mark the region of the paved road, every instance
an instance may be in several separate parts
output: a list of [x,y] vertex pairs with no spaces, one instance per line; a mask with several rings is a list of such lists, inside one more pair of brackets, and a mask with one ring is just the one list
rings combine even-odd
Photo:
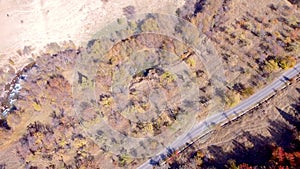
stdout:
[[137,168],[143,169],[152,168],[154,163],[164,160],[162,159],[167,156],[170,151],[175,150],[181,147],[187,143],[187,142],[191,142],[193,138],[198,138],[205,135],[210,132],[215,124],[221,125],[226,124],[229,120],[229,116],[231,120],[245,113],[252,108],[277,91],[275,90],[280,90],[290,79],[296,76],[300,73],[300,64],[298,64],[293,68],[292,68],[287,71],[276,80],[269,85],[262,89],[258,92],[242,102],[238,105],[227,111],[215,114],[209,117],[205,120],[196,125],[189,131],[188,131],[186,135],[180,137],[169,146],[169,147],[162,151],[156,156],[146,162]]

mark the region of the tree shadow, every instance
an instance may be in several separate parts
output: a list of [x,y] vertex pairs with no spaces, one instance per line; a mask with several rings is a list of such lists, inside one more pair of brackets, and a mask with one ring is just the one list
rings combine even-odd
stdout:
[[274,161],[272,161],[274,155],[273,154],[276,147],[280,147],[286,152],[295,152],[300,150],[300,142],[297,138],[298,136],[299,130],[296,130],[296,125],[298,125],[300,120],[294,117],[288,113],[281,110],[277,108],[277,109],[281,115],[286,121],[281,119],[268,121],[269,125],[268,130],[269,134],[265,135],[261,134],[257,134],[253,135],[248,131],[244,131],[233,140],[231,142],[231,146],[230,151],[225,151],[224,147],[229,147],[227,146],[212,145],[207,148],[208,153],[201,156],[202,151],[199,145],[195,144],[191,144],[192,148],[187,149],[182,156],[166,166],[168,168],[200,168],[200,167],[197,163],[198,162],[200,157],[201,159],[201,168],[228,168],[232,167],[231,163],[228,162],[233,159],[237,165],[245,163],[251,166],[256,166],[259,168],[274,168]]
[[287,113],[281,109],[277,107],[276,108],[283,118],[292,125],[296,127],[298,131],[299,129],[300,131],[300,122],[297,118],[293,116],[288,113]]
[[[275,121],[269,120],[270,125],[269,130],[271,136],[256,135],[252,135],[250,132],[246,131],[242,133],[239,137],[245,138],[249,141],[247,145],[251,145],[253,146],[248,146],[235,140],[232,141],[233,147],[232,151],[226,153],[221,146],[212,145],[208,147],[208,151],[214,158],[204,160],[202,167],[205,168],[209,168],[213,167],[218,168],[224,168],[228,163],[229,159],[234,159],[238,165],[239,164],[246,163],[253,166],[267,166],[270,158],[271,158],[274,144],[283,148],[284,150],[289,151],[299,149],[299,142],[295,138],[293,129],[285,123],[281,121]],[[281,115],[286,116],[286,113]],[[297,125],[299,122],[297,120]]]
[[296,90],[299,94],[300,92],[300,88],[296,88]]
[[2,128],[6,130],[10,130],[11,128],[8,124],[6,119],[0,119],[0,130]]
[[228,160],[233,159],[235,159],[237,163],[247,163],[251,165],[260,165],[264,164],[264,160],[265,162],[271,154],[272,153],[271,148],[265,145],[266,141],[266,137],[262,136],[252,136],[249,132],[245,132],[241,135],[246,138],[254,145],[252,148],[248,148],[244,145],[234,140],[232,143],[234,147],[232,151],[228,152],[224,152],[223,148],[218,146],[212,146],[208,147],[209,152],[213,155],[214,159],[215,160],[208,160],[206,163],[205,161],[203,167],[206,168],[210,167],[223,168],[227,164]]

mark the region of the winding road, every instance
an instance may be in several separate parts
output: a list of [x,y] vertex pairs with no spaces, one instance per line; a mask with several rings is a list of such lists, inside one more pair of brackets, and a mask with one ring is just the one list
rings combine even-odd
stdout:
[[256,106],[263,101],[267,99],[272,95],[276,94],[277,91],[283,88],[290,79],[296,77],[300,72],[300,63],[295,66],[284,73],[278,78],[269,85],[265,87],[253,95],[236,106],[227,111],[223,112],[217,113],[209,117],[205,120],[199,123],[189,130],[186,135],[181,136],[165,149],[159,153],[154,157],[144,163],[137,168],[142,169],[153,168],[153,166],[158,164],[166,158],[168,154],[172,153],[172,150],[177,150],[181,147],[188,143],[192,143],[194,138],[199,138],[207,134],[212,131],[215,125],[219,125],[221,126],[238,117],[244,114],[248,111]]

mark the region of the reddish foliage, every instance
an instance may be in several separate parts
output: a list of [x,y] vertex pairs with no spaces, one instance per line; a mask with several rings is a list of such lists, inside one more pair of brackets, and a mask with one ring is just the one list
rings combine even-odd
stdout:
[[239,165],[238,168],[241,169],[252,169],[253,167],[245,163],[243,163]]
[[299,151],[289,153],[284,151],[285,150],[281,147],[276,147],[278,148],[275,148],[272,154],[272,162],[276,162],[275,163],[278,168],[286,169],[284,168],[294,167],[298,166],[300,161],[299,162],[300,157],[299,159],[300,152],[297,152]]
[[274,159],[274,160],[279,162],[279,164],[282,164],[284,162],[285,154],[284,150],[280,147],[279,147],[273,151],[272,155]]

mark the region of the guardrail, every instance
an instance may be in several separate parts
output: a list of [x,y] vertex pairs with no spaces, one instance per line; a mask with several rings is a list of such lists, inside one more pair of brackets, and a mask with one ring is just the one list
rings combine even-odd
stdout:
[[[251,106],[245,110],[238,111],[233,115],[228,116],[224,119],[228,119],[230,120],[223,121],[218,124],[208,124],[207,129],[204,131],[197,137],[191,140],[191,142],[185,142],[187,143],[183,146],[179,148],[177,148],[178,153],[180,153],[187,149],[190,146],[196,142],[202,139],[211,133],[215,130],[217,126],[220,127],[221,127],[238,118],[244,115],[248,112],[254,109],[259,106],[263,103],[267,101],[276,95],[278,91],[280,91],[284,89],[288,86],[292,84],[288,80],[288,83],[283,83],[286,85],[284,85],[278,89],[273,91],[273,92],[266,96],[261,100],[257,103],[252,106]],[[164,165],[169,157],[164,160],[165,161],[161,161],[160,160],[159,165]],[[299,73],[296,78],[298,81],[299,77]]]

